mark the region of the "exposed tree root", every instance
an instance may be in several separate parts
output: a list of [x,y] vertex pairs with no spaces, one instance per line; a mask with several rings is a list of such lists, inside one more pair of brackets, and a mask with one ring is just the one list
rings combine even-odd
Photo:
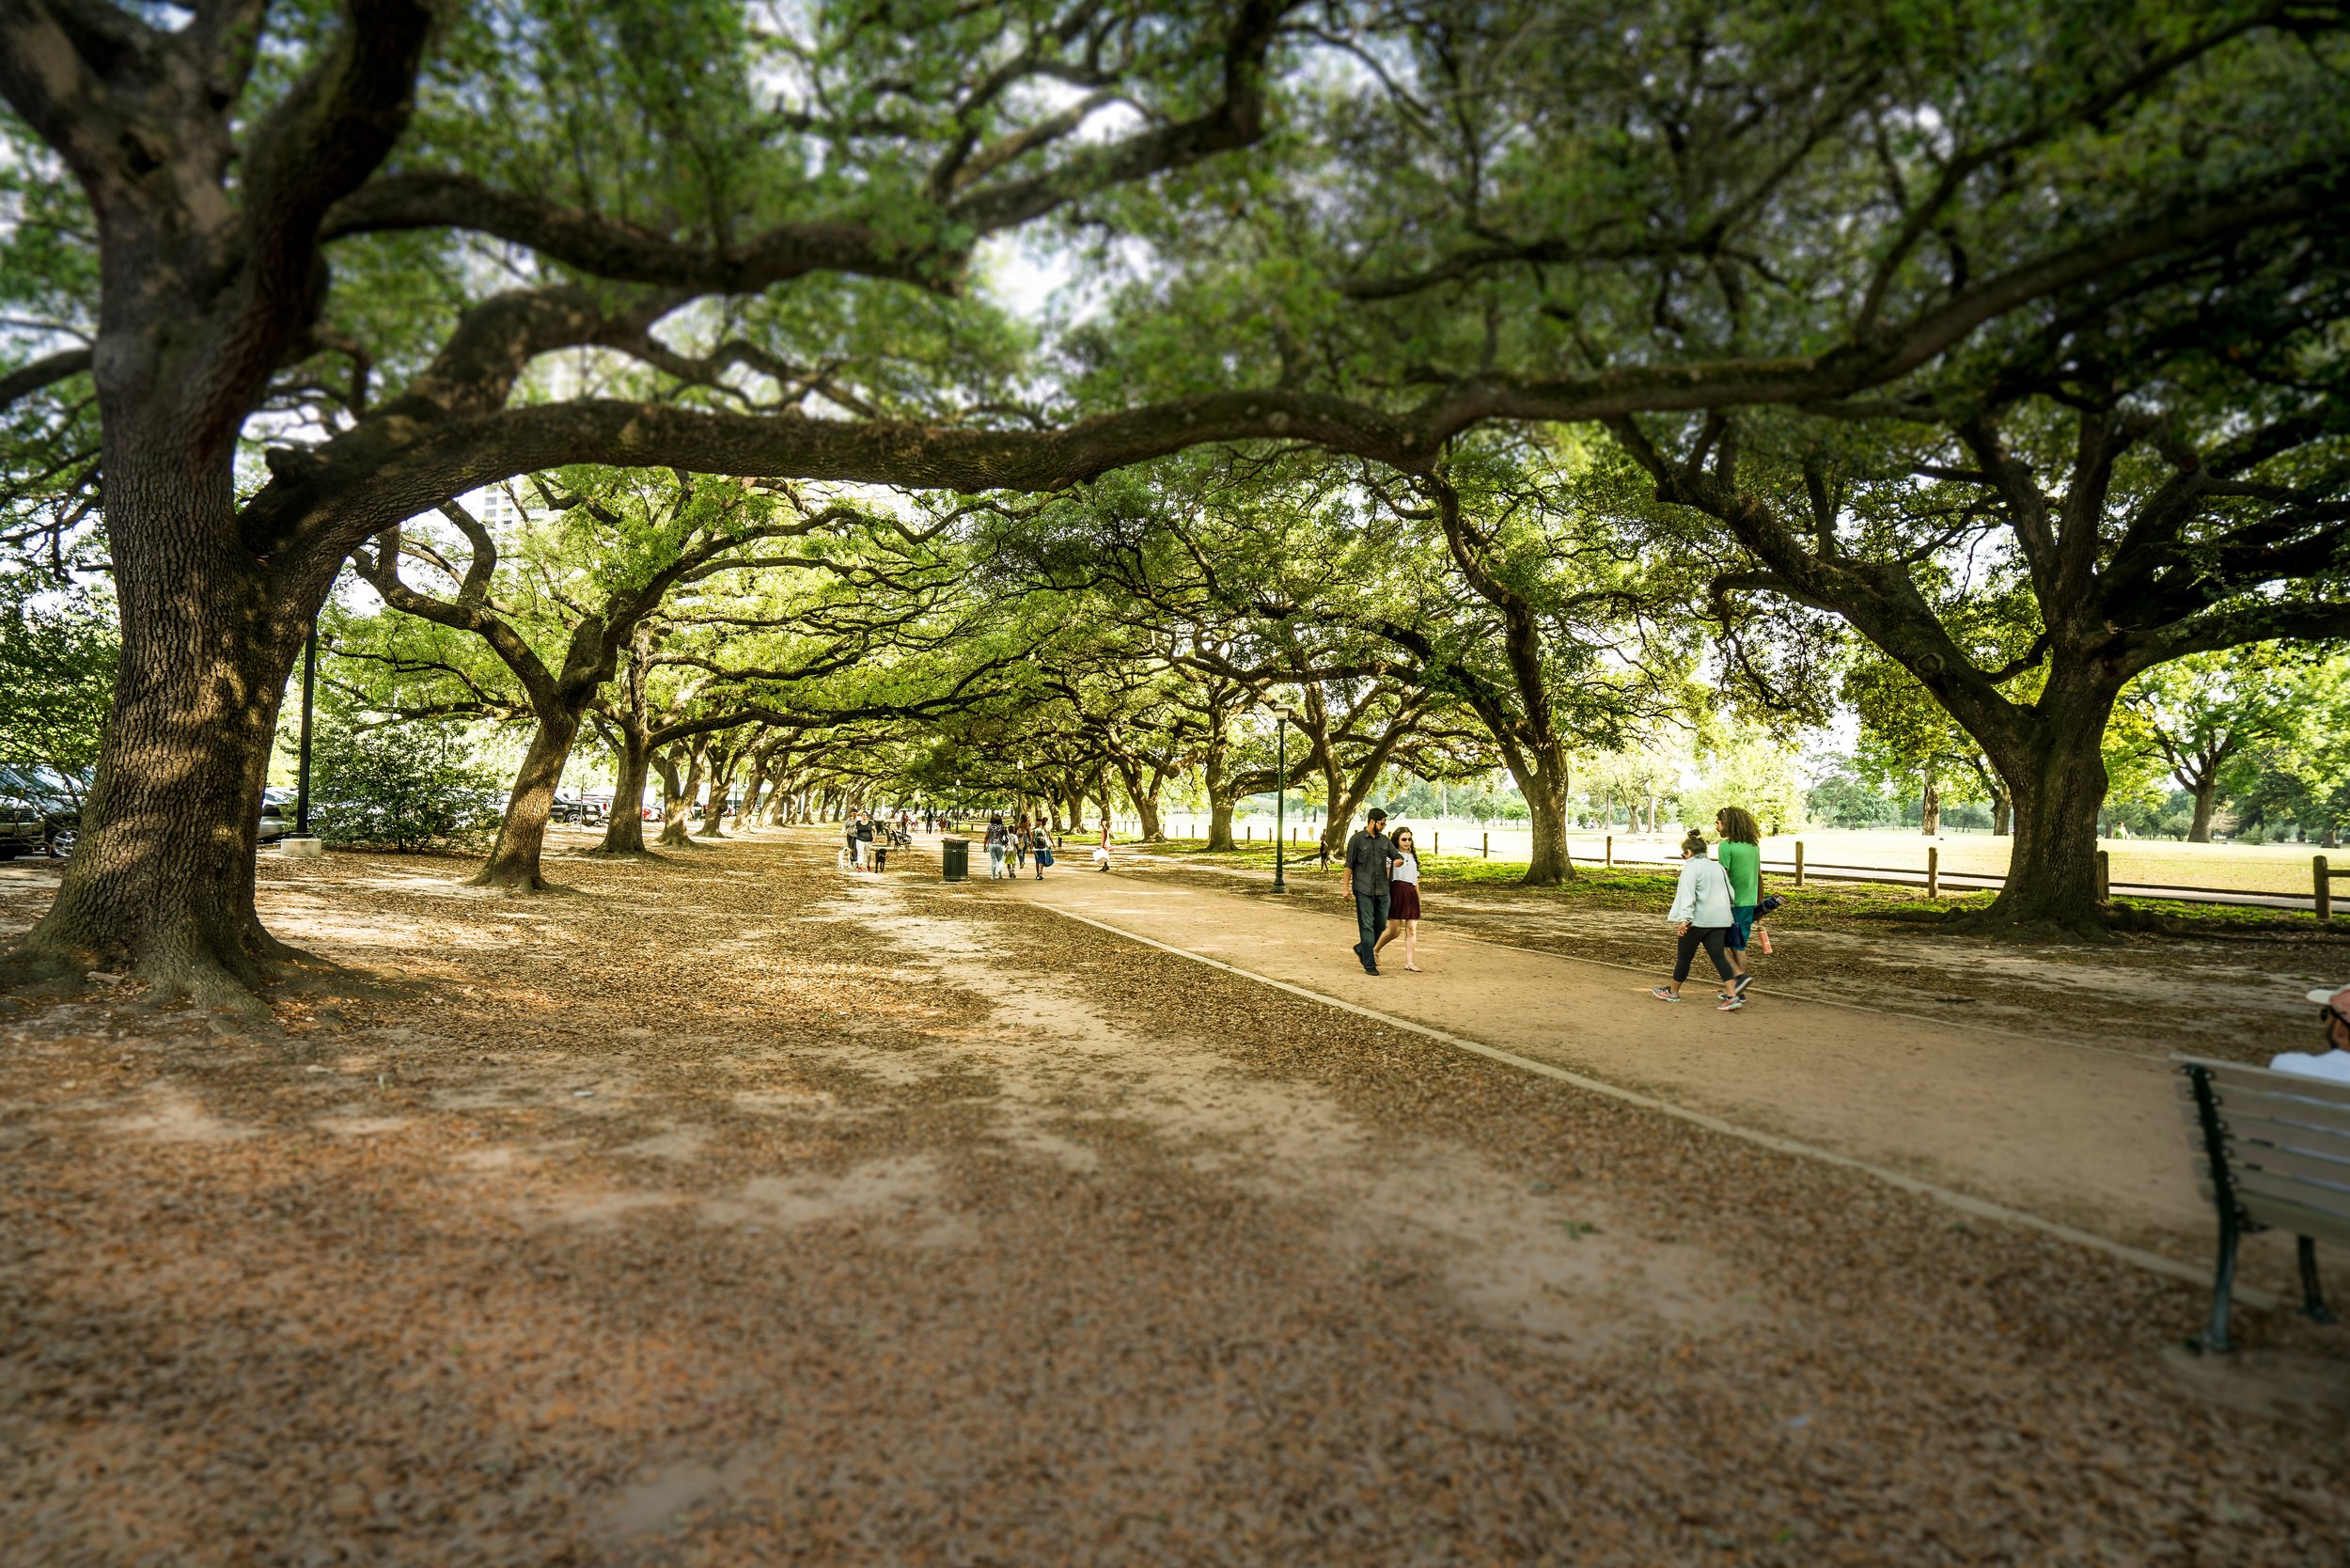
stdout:
[[30,996],[70,995],[87,990],[87,978],[92,972],[127,973],[146,985],[135,1005],[141,1010],[158,1010],[184,1002],[200,1011],[228,1013],[248,1022],[267,1021],[271,1011],[262,993],[274,986],[332,973],[335,966],[275,937],[255,917],[244,921],[236,938],[218,941],[211,931],[187,927],[152,933],[143,951],[72,941],[38,927],[0,960],[0,990]]
[[30,998],[71,995],[85,988],[87,972],[102,965],[93,959],[82,959],[40,949],[21,947],[0,955],[0,992]]
[[2124,930],[2136,929],[2115,918],[2120,912],[2108,906],[2095,912],[2067,918],[2022,918],[1998,913],[1996,909],[1950,910],[1923,919],[1946,933],[2023,944],[2109,944],[2120,940]]
[[571,887],[547,881],[538,867],[505,869],[491,867],[466,880],[464,885],[518,896],[531,896],[542,894],[562,894],[573,891]]

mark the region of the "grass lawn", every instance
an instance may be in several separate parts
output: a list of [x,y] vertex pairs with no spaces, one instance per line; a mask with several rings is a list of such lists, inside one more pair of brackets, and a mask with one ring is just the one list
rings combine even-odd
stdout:
[[[2117,883],[2307,895],[2311,887],[2311,855],[2325,854],[2336,866],[2350,865],[2350,848],[2326,851],[2313,844],[2194,844],[2165,840],[2120,839],[2100,840],[2109,854],[2111,877]],[[1923,871],[1927,846],[1938,847],[1940,870],[1950,873],[2005,874],[2012,840],[1981,833],[1951,833],[1931,840],[1914,830],[1810,830],[1765,839],[1762,848],[1766,862],[1792,865],[1796,840],[1805,844],[1807,865]],[[1417,834],[1424,852],[1433,839],[1444,851],[1444,865],[1487,864],[1505,881],[1522,875],[1528,841],[1523,831],[1483,831],[1455,825]],[[1677,858],[1678,830],[1667,836],[1615,834],[1615,854],[1624,860],[1659,861]],[[1580,867],[1604,858],[1604,835],[1577,832],[1569,836],[1569,848]],[[1273,848],[1261,834],[1248,848],[1269,868]],[[1489,861],[1474,853],[1480,839],[1489,839],[1494,852]],[[1292,856],[1312,854],[1309,841],[1293,846]],[[2350,885],[2336,884],[2337,896],[2350,902]]]
[[[1531,899],[1569,901],[1587,907],[1655,912],[1669,903],[1677,875],[1672,870],[1645,867],[1606,867],[1578,857],[1576,880],[1561,888],[1520,888],[1526,861],[1449,853],[1422,856],[1424,883],[1432,889],[1452,888]],[[1988,905],[1994,895],[1986,890],[1928,899],[1917,888],[1810,878],[1811,885],[1797,890],[1787,876],[1765,871],[1765,891],[1779,894],[1809,922],[1927,918],[1946,911]],[[2251,926],[2275,931],[2280,922],[2320,930],[2313,915],[2280,910],[2124,898],[2121,902],[2195,925],[2217,929]],[[1208,853],[1203,839],[1170,839],[1151,848],[1157,854],[1196,865],[1272,870],[1275,846],[1260,840],[1227,852]],[[1327,873],[1292,850],[1287,862],[1291,882],[1337,888],[1341,872],[1335,863]],[[1865,860],[1838,853],[1835,863],[1898,867],[1904,862],[1888,857]],[[2202,881],[2200,870],[2186,886],[2258,886],[2245,882]],[[1815,847],[1821,840],[1806,835],[1808,861],[1815,865],[1828,858]],[[2231,846],[2169,845],[2160,849],[2225,850]],[[1829,843],[1860,839],[1864,835],[1829,835]],[[1961,870],[1946,848],[1943,869]],[[2128,881],[2117,854],[2114,878]],[[2003,858],[1982,868],[2003,871]],[[1766,845],[1766,860],[1780,854]],[[1922,870],[1921,848],[1913,858]],[[2350,902],[2350,888],[2336,889]]]

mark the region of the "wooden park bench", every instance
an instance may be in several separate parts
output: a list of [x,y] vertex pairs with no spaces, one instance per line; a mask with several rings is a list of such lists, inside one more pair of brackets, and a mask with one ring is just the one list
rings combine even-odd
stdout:
[[2350,1247],[2350,1085],[2223,1061],[2174,1057],[2185,1117],[2195,1143],[2201,1189],[2215,1204],[2218,1220],[2218,1247],[2209,1323],[2196,1342],[2206,1351],[2228,1352],[2234,1348],[2228,1332],[2239,1241],[2246,1232],[2272,1229],[2295,1234],[2306,1315],[2319,1322],[2333,1322],[2324,1301],[2315,1256],[2316,1240]]

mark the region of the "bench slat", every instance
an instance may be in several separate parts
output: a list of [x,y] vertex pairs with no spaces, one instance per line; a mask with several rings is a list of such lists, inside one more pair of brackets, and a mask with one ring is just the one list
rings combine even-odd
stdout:
[[2221,1117],[2224,1132],[2231,1143],[2255,1142],[2300,1150],[2326,1158],[2350,1159],[2350,1130],[2337,1131],[2239,1110],[2232,1111],[2222,1108]]
[[[2213,1093],[2224,1121],[2248,1116],[2350,1136],[2350,1107],[2341,1107],[2285,1091],[2269,1091],[2215,1086]],[[2182,1115],[2190,1125],[2200,1126],[2200,1113],[2191,1082],[2183,1075],[2178,1082],[2176,1099]]]
[[[2241,1091],[2285,1095],[2311,1101],[2344,1111],[2350,1111],[2350,1084],[2295,1074],[2287,1074],[2248,1064],[2206,1061],[2200,1058],[2171,1058],[2174,1069],[2191,1065],[2205,1068],[2218,1092]],[[2183,1085],[2188,1078],[2183,1070],[2178,1074]]]
[[[2345,1190],[2345,1199],[2350,1199],[2350,1150],[2339,1157],[2324,1157],[2302,1149],[2232,1144],[2227,1154],[2232,1169],[2256,1168],[2331,1184]],[[2208,1161],[2199,1161],[2199,1168],[2207,1169]]]
[[2350,1107],[2337,1107],[2286,1095],[2231,1089],[2217,1091],[2216,1096],[2223,1121],[2246,1114],[2350,1136]]
[[2263,1194],[2239,1194],[2247,1218],[2272,1230],[2312,1238],[2328,1244],[2350,1247],[2350,1216],[2313,1210],[2292,1200]]
[[2232,1182],[2248,1207],[2254,1199],[2280,1200],[2314,1213],[2328,1215],[2346,1227],[2350,1227],[2350,1192],[2280,1173],[2237,1168],[2231,1169]]

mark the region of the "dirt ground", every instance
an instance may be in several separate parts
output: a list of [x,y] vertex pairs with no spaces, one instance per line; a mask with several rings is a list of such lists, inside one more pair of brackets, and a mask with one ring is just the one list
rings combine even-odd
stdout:
[[[2199,1291],[2028,1231],[1967,1221],[1862,1175],[1753,1147],[1081,927],[986,886],[838,873],[826,839],[776,836],[621,865],[558,857],[567,893],[524,901],[474,895],[456,862],[340,855],[268,867],[263,907],[274,928],[342,967],[257,1030],[139,1010],[133,981],[0,1013],[0,1555],[31,1563],[1453,1562],[2341,1563],[2350,1530],[2350,1332],[2248,1312],[2242,1358],[2195,1360],[2170,1349],[2201,1312]],[[41,904],[39,870],[0,876],[0,920],[20,929]]]

